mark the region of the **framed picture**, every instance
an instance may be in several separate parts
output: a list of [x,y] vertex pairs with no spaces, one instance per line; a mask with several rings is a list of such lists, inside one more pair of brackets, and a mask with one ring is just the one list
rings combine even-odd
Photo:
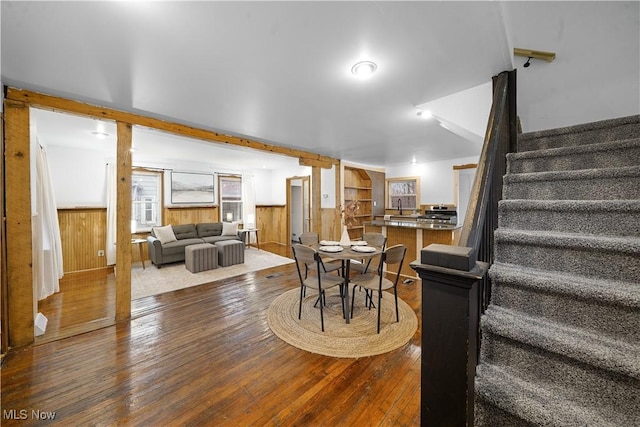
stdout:
[[215,204],[214,187],[214,174],[187,173],[179,172],[171,172],[171,204]]

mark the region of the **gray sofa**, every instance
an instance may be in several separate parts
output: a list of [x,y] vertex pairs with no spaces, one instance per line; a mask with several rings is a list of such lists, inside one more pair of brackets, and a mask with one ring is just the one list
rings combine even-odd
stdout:
[[213,243],[225,240],[238,240],[245,243],[245,232],[239,229],[236,235],[222,235],[223,226],[221,222],[217,223],[207,223],[176,225],[171,225],[177,241],[162,244],[160,240],[156,238],[153,229],[147,238],[149,257],[152,263],[158,268],[165,264],[170,263],[177,262],[185,260],[185,248],[190,245],[202,243]]

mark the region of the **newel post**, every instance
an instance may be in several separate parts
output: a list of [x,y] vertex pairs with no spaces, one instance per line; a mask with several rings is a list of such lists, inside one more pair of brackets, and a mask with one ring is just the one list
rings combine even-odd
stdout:
[[489,264],[475,260],[475,253],[469,248],[435,244],[421,250],[421,259],[411,263],[411,267],[416,271],[422,280],[422,345],[421,368],[421,426],[473,426],[474,396],[474,380],[477,356],[479,317],[478,293],[479,283],[486,273]]

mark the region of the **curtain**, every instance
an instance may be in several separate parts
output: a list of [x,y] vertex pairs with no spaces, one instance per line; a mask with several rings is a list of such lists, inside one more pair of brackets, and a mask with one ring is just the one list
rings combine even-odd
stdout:
[[117,186],[116,166],[113,162],[109,164],[107,164],[106,173],[107,175],[106,180],[107,192],[106,196],[107,200],[107,216],[106,239],[106,249],[107,265],[116,265],[116,234],[117,208],[116,204],[117,200]]
[[[247,224],[254,228],[257,228],[256,219],[255,188],[254,181],[254,177],[252,173],[244,173],[242,176],[242,186],[243,214],[242,218],[246,228],[248,228]],[[255,233],[249,233],[250,237],[251,243],[255,243]]]
[[59,280],[64,275],[61,238],[54,192],[47,156],[44,148],[37,142],[36,147],[35,198],[35,211],[32,218],[33,244],[34,281],[37,299],[42,300],[59,291]]

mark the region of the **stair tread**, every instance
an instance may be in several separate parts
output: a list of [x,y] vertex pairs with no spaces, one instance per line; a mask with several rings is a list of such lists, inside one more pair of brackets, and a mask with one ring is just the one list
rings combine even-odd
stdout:
[[588,132],[593,130],[613,128],[623,125],[631,125],[640,123],[640,115],[634,115],[620,118],[602,120],[588,123],[568,126],[524,133],[518,136],[518,141],[525,141],[535,139],[564,135]]
[[507,153],[507,158],[511,161],[530,159],[535,159],[549,157],[573,155],[588,153],[606,152],[614,150],[622,150],[635,147],[640,147],[640,138],[633,138],[629,139],[619,140],[592,144],[573,146],[552,148],[512,153]]
[[635,378],[640,380],[640,345],[609,338],[578,328],[571,327],[494,305],[490,305],[481,319],[483,331],[491,333],[530,345],[557,354],[569,357],[600,368]]
[[550,181],[585,180],[594,179],[609,179],[629,177],[640,177],[640,166],[627,166],[623,167],[594,169],[582,169],[562,171],[549,171],[537,172],[515,173],[510,173],[504,176],[503,180],[504,184],[523,182]]
[[504,228],[497,228],[494,235],[496,242],[524,243],[532,245],[552,247],[558,247],[560,246],[572,249],[579,249],[634,254],[640,254],[640,238],[635,236],[615,236],[560,232],[554,231],[510,229]]
[[496,262],[491,267],[489,274],[494,282],[501,282],[516,283],[520,286],[534,288],[558,294],[572,295],[585,299],[593,299],[603,304],[620,305],[631,308],[640,309],[640,284],[626,281],[586,277],[562,272],[555,272],[511,264]]
[[543,210],[563,212],[577,212],[582,211],[593,212],[597,211],[622,213],[627,212],[632,213],[636,213],[640,212],[640,200],[617,199],[609,200],[557,200],[543,199],[539,200],[525,199],[508,199],[499,201],[499,209],[528,211],[533,210]]
[[482,364],[477,367],[475,386],[476,393],[487,402],[501,409],[535,425],[592,426],[619,426],[622,418],[626,418],[630,426],[635,423],[632,419],[637,417],[636,413],[627,414],[621,413],[619,408],[596,407],[584,407],[560,395],[557,390],[549,388],[523,380],[494,365],[488,364]]

